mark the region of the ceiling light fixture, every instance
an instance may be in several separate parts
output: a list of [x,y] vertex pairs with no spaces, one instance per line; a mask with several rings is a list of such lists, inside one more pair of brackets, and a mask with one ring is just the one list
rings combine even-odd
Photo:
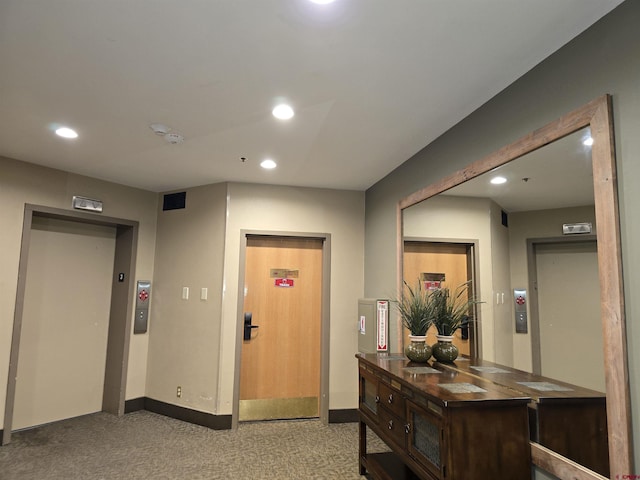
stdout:
[[272,169],[276,168],[277,165],[276,162],[271,159],[266,159],[261,162],[260,166],[265,169]]
[[498,176],[491,179],[490,182],[491,183],[495,185],[503,184],[507,182],[507,180],[506,178],[501,176]]
[[592,146],[594,142],[593,138],[590,136],[583,140],[583,145],[588,146]]
[[68,127],[60,127],[55,130],[56,134],[61,137],[69,139],[74,139],[78,137],[78,135],[76,131]]
[[318,4],[327,4],[331,3],[336,0],[309,0],[312,2]]
[[284,120],[288,120],[294,116],[294,112],[291,106],[284,104],[278,104],[272,111],[273,116],[279,119]]

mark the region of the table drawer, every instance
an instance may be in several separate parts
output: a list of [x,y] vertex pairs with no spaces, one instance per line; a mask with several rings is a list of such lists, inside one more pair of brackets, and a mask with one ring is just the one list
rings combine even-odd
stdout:
[[400,393],[400,392],[383,383],[379,383],[380,404],[384,406],[388,410],[392,412],[399,417],[404,418],[405,414],[405,404],[404,397]]
[[388,434],[389,438],[401,448],[405,448],[406,439],[405,424],[406,422],[389,411],[385,408],[380,408],[378,412],[379,426],[382,430]]

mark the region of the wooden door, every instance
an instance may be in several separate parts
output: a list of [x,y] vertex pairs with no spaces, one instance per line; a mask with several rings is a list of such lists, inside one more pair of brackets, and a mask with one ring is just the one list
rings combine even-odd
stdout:
[[[441,288],[449,288],[452,293],[458,286],[471,279],[471,262],[470,245],[450,243],[417,241],[406,241],[404,245],[403,278],[412,288],[428,273],[439,273],[444,275],[445,280],[441,284]],[[470,355],[473,324],[469,325],[470,332],[468,338],[462,340],[462,331],[459,329],[454,336],[454,343],[459,349],[460,354]],[[436,328],[432,326],[428,333],[429,337],[428,343],[435,343]],[[408,341],[408,334],[405,343]]]
[[323,239],[259,236],[247,236],[244,310],[246,318],[250,313],[253,327],[250,331],[250,339],[243,340],[241,366],[239,420],[244,421],[283,418],[298,418],[317,417],[319,412],[322,284],[322,265]]

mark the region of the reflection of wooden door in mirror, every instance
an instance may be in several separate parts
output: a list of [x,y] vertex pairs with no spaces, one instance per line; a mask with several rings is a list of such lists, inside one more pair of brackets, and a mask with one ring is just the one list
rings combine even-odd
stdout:
[[[460,285],[471,279],[472,268],[471,245],[454,243],[425,241],[406,241],[404,245],[404,280],[413,288],[418,281],[423,281],[422,287],[425,288],[424,281],[425,274],[444,274],[444,280],[441,284],[440,288],[448,288],[452,292]],[[472,351],[470,338],[475,338],[472,332],[474,324],[469,324],[469,335],[462,335],[463,331],[459,329],[454,336],[454,344],[458,347],[460,354],[470,355]],[[432,326],[428,333],[428,343],[435,343],[436,330]],[[408,341],[408,332],[405,332],[405,345]]]

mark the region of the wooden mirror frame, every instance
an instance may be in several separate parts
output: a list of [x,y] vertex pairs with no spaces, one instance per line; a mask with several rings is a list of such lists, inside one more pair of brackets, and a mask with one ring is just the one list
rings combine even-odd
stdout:
[[[632,439],[628,366],[621,256],[612,108],[611,95],[604,95],[519,139],[495,152],[470,164],[466,167],[400,200],[397,206],[397,290],[402,291],[403,271],[403,210],[581,129],[589,126],[593,140],[592,156],[596,222],[598,230],[598,262],[600,282],[608,433],[610,468],[610,479],[633,473]],[[603,479],[604,477],[532,441],[532,463],[562,479],[581,480]]]

